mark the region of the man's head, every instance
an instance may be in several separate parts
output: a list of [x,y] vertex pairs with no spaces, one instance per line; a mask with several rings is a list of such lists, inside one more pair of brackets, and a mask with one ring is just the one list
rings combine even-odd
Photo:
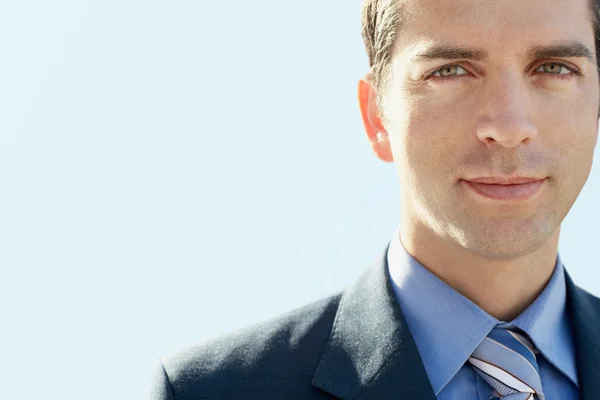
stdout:
[[[359,86],[359,99],[366,130],[375,152],[383,161],[395,162],[402,189],[402,217],[418,229],[428,230],[445,240],[451,240],[474,254],[490,258],[505,259],[531,253],[557,234],[558,228],[579,194],[589,175],[598,132],[599,88],[596,49],[600,42],[595,36],[599,1],[577,0],[366,0],[363,12],[363,34],[372,69]],[[479,195],[466,182],[485,177],[510,178],[521,177],[543,179],[540,190],[527,200],[498,200]]]

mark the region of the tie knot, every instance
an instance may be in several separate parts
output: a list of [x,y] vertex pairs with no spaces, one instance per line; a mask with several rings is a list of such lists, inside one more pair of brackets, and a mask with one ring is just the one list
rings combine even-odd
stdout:
[[497,393],[503,399],[525,399],[529,400],[536,399],[543,400],[544,396],[542,390],[539,369],[536,359],[537,348],[523,335],[509,329],[496,327],[488,335],[480,344],[469,359],[469,363],[474,367],[476,371]]

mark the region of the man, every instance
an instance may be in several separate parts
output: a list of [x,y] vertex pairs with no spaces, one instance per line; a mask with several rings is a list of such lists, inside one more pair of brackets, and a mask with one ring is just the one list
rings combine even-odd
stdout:
[[598,135],[599,85],[596,51],[599,1],[579,0],[366,0],[363,11],[363,35],[372,68],[359,84],[359,101],[366,132],[376,155],[385,162],[395,162],[401,186],[402,223],[381,257],[356,284],[339,295],[321,301],[274,320],[188,350],[163,361],[157,373],[152,399],[432,399],[600,399],[600,301],[573,284],[558,255],[560,225],[588,179]]

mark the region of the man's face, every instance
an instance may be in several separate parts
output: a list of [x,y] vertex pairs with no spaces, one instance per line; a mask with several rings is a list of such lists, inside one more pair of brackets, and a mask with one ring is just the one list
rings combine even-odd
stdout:
[[[589,175],[598,132],[599,86],[594,54],[594,35],[588,0],[410,0],[392,60],[390,82],[378,114],[382,117],[400,179],[403,199],[403,218],[409,218],[446,239],[451,239],[471,252],[487,257],[503,259],[530,253],[548,241],[554,234],[576,199]],[[466,181],[483,177],[529,177],[544,180],[539,184],[518,187],[478,186],[492,196],[525,196],[520,199],[489,198],[474,191]],[[523,193],[534,189],[539,188],[529,198]],[[584,57],[586,48],[593,58]]]

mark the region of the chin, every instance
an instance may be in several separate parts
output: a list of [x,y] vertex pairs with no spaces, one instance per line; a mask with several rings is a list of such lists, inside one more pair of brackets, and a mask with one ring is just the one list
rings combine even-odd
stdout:
[[526,220],[521,220],[514,223],[478,224],[472,224],[466,229],[456,235],[452,235],[462,247],[472,253],[482,257],[500,260],[505,260],[527,255],[541,248],[552,239],[557,227],[543,220],[540,221],[539,217],[533,216]]

